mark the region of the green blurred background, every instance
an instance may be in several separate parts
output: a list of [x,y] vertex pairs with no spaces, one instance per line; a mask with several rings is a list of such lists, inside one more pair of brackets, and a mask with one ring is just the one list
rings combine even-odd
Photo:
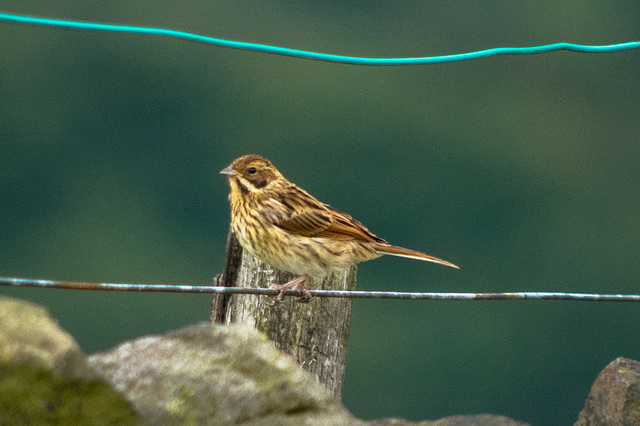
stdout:
[[[606,54],[555,53],[532,56],[506,56],[433,66],[371,67],[334,64],[220,48],[168,38],[68,30],[0,23],[0,275],[103,282],[208,284],[222,269],[228,224],[227,183],[217,172],[241,154],[258,153],[272,160],[285,175],[323,201],[350,213],[387,241],[440,256],[461,266],[461,271],[397,258],[384,258],[359,267],[359,290],[487,292],[510,291],[640,292],[640,51]],[[576,419],[597,373],[617,356],[640,359],[639,306],[629,304],[526,301],[500,302],[429,302],[355,300],[343,401],[349,410],[364,419],[394,416],[418,420],[456,414],[497,413],[539,425],[570,424]],[[4,0],[0,11],[48,17],[178,29],[217,37],[353,56],[424,56],[460,53],[500,46],[529,46],[563,41],[588,44],[618,43],[640,39],[640,1],[448,2],[363,2],[219,1],[151,2],[115,0],[109,2]],[[208,320],[211,297],[204,295],[102,293],[3,288],[0,293],[43,303],[88,353],[109,349],[123,340]]]

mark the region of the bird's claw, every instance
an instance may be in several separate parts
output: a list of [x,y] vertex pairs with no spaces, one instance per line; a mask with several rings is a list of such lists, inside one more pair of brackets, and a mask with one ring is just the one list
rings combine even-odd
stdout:
[[313,299],[313,295],[304,287],[304,283],[307,279],[307,276],[302,276],[283,284],[274,284],[270,285],[269,289],[274,289],[278,291],[277,295],[273,297],[273,306],[274,306],[284,301],[284,292],[289,289],[294,290],[299,290],[303,295],[297,298],[297,302],[302,303],[309,303]]

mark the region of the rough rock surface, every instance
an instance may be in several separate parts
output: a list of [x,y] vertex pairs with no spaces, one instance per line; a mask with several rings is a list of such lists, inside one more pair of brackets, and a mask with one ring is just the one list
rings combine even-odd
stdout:
[[591,389],[583,409],[579,414],[578,420],[575,424],[576,426],[597,425],[640,425],[640,362],[620,357],[610,363],[598,376]]
[[432,421],[414,422],[394,418],[366,421],[355,418],[330,391],[318,383],[289,356],[278,351],[264,335],[251,328],[237,324],[227,326],[208,323],[197,324],[163,335],[142,337],[122,344],[110,351],[85,357],[73,338],[60,328],[44,309],[31,303],[0,297],[0,424],[78,424],[231,425],[325,425],[518,426],[525,425],[505,417],[485,414],[476,416],[454,416]]
[[370,421],[368,424],[374,426],[450,426],[528,426],[528,423],[520,422],[504,416],[489,414],[481,414],[479,415],[461,415],[445,417],[440,419],[431,421],[411,422],[401,419],[393,418]]
[[89,363],[133,404],[138,412],[151,423],[171,424],[182,423],[223,425],[250,422],[281,424],[304,422],[311,424],[360,424],[324,387],[317,383],[288,356],[281,353],[262,334],[251,328],[235,324],[226,326],[208,323],[202,323],[163,335],[146,337],[124,343],[111,351],[90,356]]
[[130,405],[107,384],[99,378],[88,365],[84,355],[73,338],[56,324],[43,307],[22,301],[0,296],[0,424],[142,424]]

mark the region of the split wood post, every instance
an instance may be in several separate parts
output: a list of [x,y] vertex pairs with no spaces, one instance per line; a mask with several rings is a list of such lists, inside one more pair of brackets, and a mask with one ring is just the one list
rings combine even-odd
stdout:
[[[283,302],[275,306],[271,306],[272,300],[266,296],[246,295],[216,295],[213,300],[211,320],[220,323],[241,323],[254,327],[268,336],[278,349],[293,356],[302,367],[316,377],[316,379],[340,398],[345,369],[346,353],[349,338],[352,300],[348,298],[331,298],[317,297],[307,304],[296,302],[295,297],[285,297]],[[268,288],[271,283],[285,283],[296,276],[274,269],[256,259],[242,249],[231,230],[227,242],[225,269],[221,277],[214,285],[229,287],[241,287]],[[315,280],[307,281],[307,288],[312,289],[341,290],[356,290],[356,266],[352,267],[343,272],[332,273],[320,283]]]

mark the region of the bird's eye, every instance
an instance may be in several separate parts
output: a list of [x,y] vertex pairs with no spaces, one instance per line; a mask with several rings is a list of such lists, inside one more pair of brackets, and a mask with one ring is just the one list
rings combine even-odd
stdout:
[[256,169],[255,167],[252,167],[248,169],[248,172],[251,174],[255,174],[257,170]]

